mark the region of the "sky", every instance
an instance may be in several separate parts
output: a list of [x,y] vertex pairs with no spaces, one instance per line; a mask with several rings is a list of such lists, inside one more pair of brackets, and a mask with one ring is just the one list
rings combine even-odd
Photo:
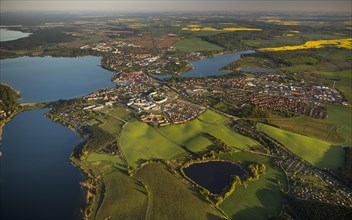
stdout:
[[294,11],[305,12],[309,11],[316,12],[344,12],[351,13],[352,4],[350,0],[265,0],[187,0],[180,1],[176,0],[99,0],[39,0],[35,1],[31,0],[0,0],[1,12],[43,11],[47,12],[52,11],[77,12],[78,11],[93,11],[100,12],[105,11],[128,12],[154,12],[177,11],[199,11],[203,12],[210,11],[272,11],[277,12]]

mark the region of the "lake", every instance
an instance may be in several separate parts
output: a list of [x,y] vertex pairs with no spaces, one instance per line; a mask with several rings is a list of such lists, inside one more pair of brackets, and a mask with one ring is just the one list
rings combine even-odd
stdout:
[[110,80],[113,74],[113,73],[100,67],[100,57],[88,56],[87,57],[73,58],[34,57],[23,57],[11,59],[0,60],[0,73],[1,71],[0,81],[9,85],[20,92],[22,97],[21,102],[35,102],[54,101],[60,99],[69,99],[85,95],[98,89],[109,87],[113,87],[115,84]]
[[[0,149],[3,154],[0,158],[1,170],[0,178],[1,186],[1,219],[80,219],[79,211],[82,194],[80,188],[81,172],[71,164],[69,157],[74,148],[81,140],[78,134],[59,124],[51,121],[43,115],[46,110],[40,109],[20,113],[3,127],[3,138],[0,144]],[[92,57],[70,58],[37,57],[25,57],[0,60],[0,81],[7,84],[20,91],[22,96],[22,102],[33,102],[52,101],[60,99],[69,99],[84,95],[102,88],[115,86],[110,80],[113,73],[100,67],[100,57]]]
[[215,194],[222,194],[225,187],[231,184],[232,177],[237,176],[241,177],[246,173],[239,166],[233,163],[222,161],[208,161],[210,162],[196,163],[190,165],[190,166],[183,169],[184,173],[191,179],[198,184],[207,189],[211,192]]
[[0,147],[3,154],[0,158],[1,173],[0,174],[1,192],[1,219],[11,220],[12,219],[34,219],[38,220],[43,219],[79,219],[79,211],[81,199],[81,192],[79,183],[81,179],[80,170],[72,166],[69,160],[69,156],[75,146],[81,142],[79,135],[67,128],[57,123],[52,122],[47,118],[42,115],[48,110],[40,109],[20,113],[4,126],[3,131],[3,137]]
[[0,42],[10,41],[19,39],[27,37],[32,33],[26,33],[19,31],[9,30],[4,28],[0,28]]
[[[215,57],[206,58],[199,60],[191,62],[192,66],[193,67],[191,71],[181,74],[180,77],[195,77],[218,76],[228,74],[228,72],[219,70],[223,67],[233,62],[241,59],[241,55],[244,54],[251,54],[256,52],[253,50],[247,50],[245,51],[241,51],[230,53],[215,56]],[[166,75],[152,75],[155,77],[162,80],[168,78],[172,77],[172,74],[168,74]]]

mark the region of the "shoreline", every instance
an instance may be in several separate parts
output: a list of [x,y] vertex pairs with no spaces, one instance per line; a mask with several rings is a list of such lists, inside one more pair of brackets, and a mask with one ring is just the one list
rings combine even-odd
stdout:
[[2,124],[0,126],[0,146],[1,144],[2,138],[3,128],[6,124],[7,123],[16,115],[21,112],[22,112],[22,110],[18,112],[16,112],[4,120]]
[[81,175],[81,180],[79,181],[81,194],[80,195],[80,204],[79,208],[80,216],[83,219],[88,219],[89,217],[86,212],[92,193],[88,183],[87,184],[87,180],[89,180],[90,176],[89,170],[88,170],[83,166],[81,165],[80,160],[81,159],[75,158],[72,155],[76,149],[78,147],[87,142],[88,138],[86,137],[86,133],[67,124],[64,124],[62,120],[54,120],[54,119],[49,116],[51,115],[44,114],[44,117],[48,118],[51,122],[56,123],[57,123],[79,135],[82,141],[75,146],[74,146],[71,152],[69,159],[71,165],[77,169],[78,169]]
[[0,125],[0,143],[1,145],[2,137],[2,129],[4,125]]

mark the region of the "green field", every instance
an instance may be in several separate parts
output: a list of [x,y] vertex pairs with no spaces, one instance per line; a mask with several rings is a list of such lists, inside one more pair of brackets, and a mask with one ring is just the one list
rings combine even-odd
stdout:
[[131,122],[125,127],[121,135],[120,142],[121,149],[129,164],[134,167],[144,161],[142,160],[159,159],[169,159],[185,152],[181,146],[186,146],[190,151],[197,152],[206,150],[213,144],[201,134],[205,132],[210,134],[236,149],[245,149],[251,146],[257,145],[257,143],[250,139],[234,132],[228,128],[223,124],[228,120],[227,118],[209,110],[208,110],[193,121],[179,125],[173,125],[161,128],[154,128],[142,122]]
[[338,126],[337,131],[338,134],[347,140],[341,145],[345,146],[352,147],[352,136],[351,138],[352,132],[352,108],[350,107],[341,106],[337,105],[329,104],[327,105],[328,111],[328,121],[337,125]]
[[[251,139],[234,132],[224,125],[228,120],[227,118],[212,111],[208,110],[200,115],[197,119],[185,124],[177,125],[170,126],[158,129],[161,134],[174,142],[180,145],[187,146],[190,150],[195,152],[205,150],[209,147],[210,142],[206,142],[203,138],[202,133],[208,133],[213,136],[221,140],[228,145],[236,149],[245,149],[251,146],[257,145],[258,144]],[[197,141],[200,144],[196,146],[193,143]]]
[[219,219],[217,211],[201,198],[200,194],[182,182],[167,170],[163,164],[149,164],[138,170],[137,177],[142,179],[142,181],[149,187],[151,194],[151,205],[148,219],[162,220],[167,219],[215,219]]
[[123,160],[119,157],[106,154],[95,153],[93,152],[89,153],[86,159],[83,164],[83,167],[92,170],[95,174],[99,175],[103,175],[107,173],[111,172],[117,169],[125,169],[125,165]]
[[329,142],[333,144],[351,147],[352,145],[351,139],[352,129],[352,108],[338,105],[329,104],[327,105],[328,111],[328,119],[324,120],[315,119],[310,117],[304,116],[296,118],[272,118],[268,119],[269,123],[279,127],[279,128],[296,133],[309,136],[315,138]]
[[123,154],[130,166],[136,167],[135,166],[144,162],[143,159],[148,160],[156,158],[161,159],[169,159],[177,155],[185,152],[181,147],[162,136],[153,128],[146,124],[142,122],[136,122],[138,121],[127,124],[122,132],[120,139],[120,146]]
[[107,115],[97,118],[103,123],[98,126],[100,127],[108,132],[116,135],[120,133],[122,131],[123,121],[117,119],[108,115]]
[[144,219],[146,214],[148,200],[147,195],[145,188],[141,185],[134,179],[125,174],[120,171],[116,171],[106,174],[103,178],[103,182],[105,187],[105,191],[103,200],[101,205],[97,213],[96,219],[106,219],[110,217],[110,219]]
[[305,135],[332,143],[340,143],[345,141],[345,139],[339,135],[336,131],[338,127],[335,123],[331,123],[327,120],[321,120],[306,116],[294,118],[284,118],[280,117],[274,118],[268,118],[269,123],[274,125],[282,129],[296,133],[300,134]]
[[115,167],[122,166],[123,161],[122,161],[120,157],[115,156],[107,154],[99,153],[97,153],[93,152],[89,154],[86,159],[86,162],[94,162],[99,161],[100,163],[105,162],[109,164],[110,166]]
[[317,139],[287,131],[264,124],[258,123],[257,126],[258,129],[264,132],[281,143],[291,151],[305,160],[319,167],[324,168],[335,169],[344,166],[344,150],[340,147],[331,145],[330,143]]
[[104,193],[98,196],[102,200],[101,204],[96,200],[95,207],[97,210],[96,217],[92,219],[105,219],[110,217],[112,219],[142,219],[146,216],[147,202],[148,200],[145,188],[134,179],[127,175],[127,171],[123,159],[119,158],[119,157],[106,154],[90,153],[84,163],[84,167],[93,171],[97,175],[101,175],[103,185]]
[[114,107],[105,114],[97,117],[101,124],[98,126],[110,133],[115,135],[119,135],[121,132],[125,123],[130,117],[131,113],[127,109],[120,107]]
[[183,39],[179,41],[177,41],[173,46],[177,49],[186,52],[206,51],[214,51],[223,50],[223,48],[217,45],[204,41],[199,38],[192,38],[188,39]]
[[239,152],[232,155],[228,154],[220,155],[220,158],[233,161],[245,165],[255,162],[265,163],[267,169],[265,174],[261,175],[258,181],[248,183],[247,186],[240,186],[236,188],[235,192],[222,203],[220,207],[229,217],[229,219],[268,219],[272,216],[277,215],[281,209],[283,201],[283,194],[282,190],[285,190],[286,182],[284,173],[271,165],[270,159],[264,156],[247,152]]
[[131,111],[125,108],[119,107],[114,107],[114,108],[108,111],[107,114],[113,117],[121,119],[125,119],[127,118],[131,115]]

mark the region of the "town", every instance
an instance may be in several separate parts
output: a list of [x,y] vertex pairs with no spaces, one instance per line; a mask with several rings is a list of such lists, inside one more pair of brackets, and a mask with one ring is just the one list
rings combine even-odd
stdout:
[[[153,127],[163,127],[185,123],[195,119],[204,112],[209,109],[232,119],[232,129],[259,142],[265,149],[259,152],[254,148],[253,153],[260,153],[274,159],[276,166],[283,170],[287,178],[288,188],[286,193],[304,200],[310,200],[345,206],[352,204],[352,192],[329,172],[317,168],[291,152],[274,139],[257,129],[251,122],[219,107],[219,103],[225,103],[240,113],[249,105],[287,117],[303,115],[318,119],[325,119],[329,116],[325,104],[332,103],[343,106],[349,106],[347,99],[334,86],[330,87],[318,82],[303,79],[297,80],[294,75],[283,72],[273,72],[248,74],[237,70],[222,76],[191,78],[182,77],[181,73],[190,69],[189,61],[203,57],[198,52],[181,58],[172,55],[175,51],[173,47],[168,48],[150,50],[137,45],[120,42],[109,42],[102,44],[81,47],[82,49],[97,50],[106,54],[103,59],[103,67],[115,71],[112,79],[116,87],[99,90],[75,100],[54,103],[48,116],[63,123],[75,130],[79,130],[101,123],[101,119],[111,109],[121,107],[133,112],[134,118]],[[167,74],[175,76],[161,80],[154,74]],[[110,152],[114,155],[120,155],[121,151],[117,150]],[[169,69],[170,63],[174,64],[178,67]],[[123,119],[116,118],[124,122],[124,126],[127,122]]]

